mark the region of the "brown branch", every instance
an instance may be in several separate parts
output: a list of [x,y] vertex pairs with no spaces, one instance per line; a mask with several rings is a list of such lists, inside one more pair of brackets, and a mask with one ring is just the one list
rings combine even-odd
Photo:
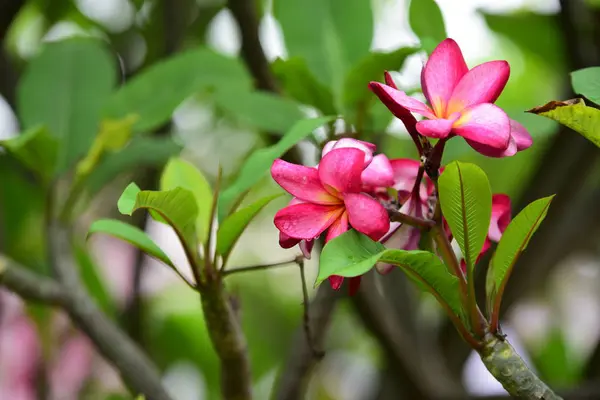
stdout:
[[387,207],[386,210],[391,221],[405,224],[409,225],[423,229],[428,230],[435,226],[435,221],[418,218],[405,214],[395,209]]

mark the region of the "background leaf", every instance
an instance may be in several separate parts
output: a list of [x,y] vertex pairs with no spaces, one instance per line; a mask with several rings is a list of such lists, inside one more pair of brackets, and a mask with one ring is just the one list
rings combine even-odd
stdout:
[[497,319],[504,289],[507,283],[513,268],[518,258],[526,248],[532,236],[536,231],[545,217],[554,196],[550,196],[545,198],[539,199],[531,203],[526,207],[513,219],[504,232],[490,263],[486,278],[486,294],[488,309],[492,320]]
[[143,230],[119,220],[113,219],[102,219],[93,222],[88,231],[88,237],[95,233],[101,233],[111,235],[127,242],[139,248],[149,255],[161,261],[170,267],[175,268],[172,262],[168,257]]
[[432,0],[411,0],[409,8],[409,23],[412,30],[419,38],[421,42],[421,46],[430,54],[436,46],[447,37],[443,16],[441,11],[436,1]]
[[461,249],[467,265],[467,276],[471,278],[477,257],[483,246],[490,225],[492,197],[490,186],[485,172],[474,164],[459,162],[453,162],[445,168],[438,181],[440,202],[441,208],[451,230]]
[[196,202],[198,211],[195,227],[200,242],[204,243],[208,237],[208,229],[212,206],[213,196],[211,188],[209,183],[203,175],[201,171],[192,164],[180,158],[173,158],[167,164],[161,176],[160,183],[160,190],[166,190],[175,189],[177,186],[188,190],[194,195]]
[[597,104],[600,104],[600,67],[590,67],[571,72],[571,81],[574,92],[584,96],[591,101]]
[[229,207],[236,198],[263,178],[269,170],[274,160],[280,157],[293,146],[308,136],[317,128],[334,119],[334,117],[322,117],[320,118],[308,119],[300,120],[283,136],[279,142],[272,146],[260,149],[251,154],[249,158],[245,161],[235,181],[221,194],[219,204],[219,218],[223,218],[226,214]]
[[59,141],[57,173],[63,172],[88,151],[98,131],[101,109],[112,91],[116,79],[115,60],[108,52],[101,41],[89,39],[75,38],[46,44],[39,55],[29,63],[19,83],[17,97],[19,115],[25,129],[29,129],[41,124],[46,125],[50,134],[56,137]]
[[74,255],[78,266],[81,279],[87,291],[104,312],[104,313],[114,319],[117,317],[117,308],[114,300],[106,287],[106,283],[100,272],[98,265],[91,259],[84,246],[78,244],[74,246]]

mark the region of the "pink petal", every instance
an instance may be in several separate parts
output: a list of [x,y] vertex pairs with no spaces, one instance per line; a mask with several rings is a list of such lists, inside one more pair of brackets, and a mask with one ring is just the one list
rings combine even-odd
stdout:
[[305,258],[309,260],[311,259],[311,252],[314,244],[314,240],[302,240],[299,245],[299,247]]
[[356,294],[359,289],[361,280],[361,276],[356,276],[358,277],[354,277],[350,278],[349,283],[349,296],[352,296]]
[[452,118],[446,119],[441,118],[419,121],[416,125],[417,131],[421,134],[427,137],[438,138],[446,138],[450,133],[452,129],[454,123],[459,119],[460,115],[459,113],[456,113],[450,117]]
[[327,154],[333,149],[348,148],[355,148],[360,150],[364,152],[365,156],[365,167],[370,164],[373,158],[373,153],[377,147],[373,144],[368,142],[350,138],[343,138],[336,141],[330,141],[323,146],[322,157],[323,157]]
[[319,173],[317,169],[295,164],[289,163],[280,159],[276,159],[271,168],[271,174],[274,180],[285,190],[299,199],[313,203],[326,205],[339,204],[340,200],[326,191],[319,179]]
[[397,89],[397,87],[391,75],[388,71],[385,71],[384,73],[384,77],[386,85],[387,85],[393,88],[393,89]]
[[348,217],[348,213],[344,211],[342,215],[332,224],[328,230],[326,237],[325,242],[327,242],[335,238],[345,232],[349,229]]
[[516,143],[517,151],[525,150],[531,146],[533,142],[533,140],[531,136],[527,130],[523,125],[516,121],[511,119],[510,121],[511,129],[511,135],[515,142]]
[[454,124],[453,133],[454,133],[474,142],[499,149],[506,150],[510,143],[510,120],[504,111],[495,105],[487,103],[472,106],[464,110],[461,116]]
[[492,198],[492,212],[488,236],[493,242],[499,242],[503,232],[504,232],[511,220],[511,202],[510,197],[504,194],[494,194]]
[[449,101],[446,112],[447,115],[456,112],[460,112],[468,107],[484,103],[494,103],[502,92],[508,80],[510,73],[510,65],[505,61],[493,61],[476,66],[465,74],[455,88]]
[[319,165],[318,171],[319,177],[324,187],[331,192],[336,193],[343,193],[347,192],[354,193],[359,192],[362,186],[361,179],[361,175],[364,168],[364,152],[355,148],[343,148],[332,150],[323,157]]
[[418,100],[408,96],[405,93],[387,85],[377,82],[370,82],[369,87],[395,116],[401,119],[405,117],[406,113],[406,110],[417,113],[431,119],[436,118],[432,110],[425,104]]
[[431,105],[436,115],[440,117],[446,115],[446,106],[456,86],[464,75],[468,72],[468,68],[458,44],[452,39],[445,39],[436,48],[432,53],[423,70],[421,76],[422,89],[425,96]]
[[289,236],[282,232],[280,232],[279,235],[279,246],[285,249],[288,249],[293,247],[301,242],[301,239],[299,239],[293,238]]
[[330,285],[334,290],[339,290],[343,283],[344,279],[343,277],[335,275],[333,275],[328,278]]
[[391,187],[394,183],[394,176],[392,166],[389,159],[384,154],[380,154],[375,156],[367,168],[362,172],[361,177],[363,184],[364,185],[372,187]]
[[348,213],[350,225],[358,231],[368,236],[374,240],[378,240],[388,232],[390,224],[389,218],[387,212],[379,202],[366,194],[358,193],[349,193],[344,195],[344,201]]
[[513,138],[511,137],[509,142],[509,146],[505,149],[499,149],[478,143],[470,140],[465,141],[475,150],[481,154],[488,157],[499,158],[514,156],[517,152],[517,147],[515,142]]
[[274,223],[277,228],[286,235],[293,238],[300,239],[311,240],[317,237],[333,223],[344,211],[344,207],[340,206],[317,205],[317,204],[306,203],[304,204],[299,204],[286,207],[278,211],[274,219]]
[[394,159],[390,161],[394,176],[394,188],[399,191],[404,191],[409,192],[412,190],[420,165],[419,161],[411,159]]

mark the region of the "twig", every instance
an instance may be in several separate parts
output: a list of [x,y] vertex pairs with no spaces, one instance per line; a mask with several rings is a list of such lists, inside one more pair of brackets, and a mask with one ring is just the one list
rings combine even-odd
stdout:
[[317,348],[312,335],[310,325],[310,304],[308,292],[306,282],[304,266],[304,257],[298,257],[295,262],[299,265],[302,286],[303,300],[304,311],[303,316],[303,325],[307,342],[313,354],[316,359],[320,359],[324,357],[325,353]]
[[432,229],[435,225],[435,221],[423,219],[411,216],[403,213],[397,210],[390,207],[386,207],[386,211],[387,211],[391,221],[396,222],[403,223],[426,230]]
[[264,270],[281,267],[288,266],[298,261],[295,259],[293,260],[289,260],[287,261],[270,264],[241,267],[233,269],[227,270],[222,271],[221,275],[224,277],[230,275],[245,272],[257,271]]
[[55,306],[62,306],[64,302],[64,292],[59,284],[52,279],[41,277],[27,269],[17,266],[14,262],[0,254],[0,284],[4,286],[24,299]]

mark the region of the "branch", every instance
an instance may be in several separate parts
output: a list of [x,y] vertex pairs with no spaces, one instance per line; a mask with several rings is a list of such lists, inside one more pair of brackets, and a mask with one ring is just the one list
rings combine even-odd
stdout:
[[0,284],[21,297],[28,300],[55,306],[62,306],[65,302],[65,293],[60,285],[51,279],[39,276],[27,269],[18,265],[11,260],[0,254]]
[[428,230],[435,226],[435,221],[418,218],[405,214],[395,209],[386,206],[386,210],[391,221],[396,222],[403,223],[426,230]]

